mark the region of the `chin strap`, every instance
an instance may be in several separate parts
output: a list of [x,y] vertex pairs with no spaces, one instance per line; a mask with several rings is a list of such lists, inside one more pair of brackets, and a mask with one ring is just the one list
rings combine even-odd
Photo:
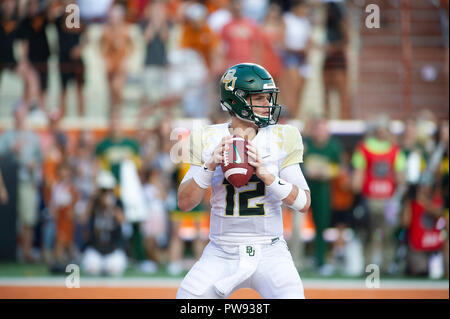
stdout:
[[221,106],[223,111],[230,111],[231,113],[231,111],[222,100],[221,102]]

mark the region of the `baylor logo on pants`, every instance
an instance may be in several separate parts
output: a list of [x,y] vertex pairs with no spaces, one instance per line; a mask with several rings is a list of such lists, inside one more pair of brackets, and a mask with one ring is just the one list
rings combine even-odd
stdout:
[[247,246],[246,248],[246,252],[249,256],[253,256],[255,255],[255,251],[254,251],[252,246]]

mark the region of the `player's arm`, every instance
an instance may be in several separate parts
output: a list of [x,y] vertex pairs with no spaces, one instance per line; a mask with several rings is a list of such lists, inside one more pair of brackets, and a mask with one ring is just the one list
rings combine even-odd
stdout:
[[292,184],[292,188],[288,196],[283,199],[283,203],[288,206],[303,213],[308,212],[311,202],[310,191],[305,178],[302,172],[299,164],[294,164],[288,166],[284,168],[280,171],[280,180]]
[[[210,175],[212,180],[212,172],[203,172],[204,168],[200,166],[195,165],[191,165],[188,171],[179,186],[178,191],[178,207],[183,211],[190,211],[199,204],[202,200],[204,196],[206,189],[199,185],[199,180],[206,181],[205,185],[202,186],[207,186]],[[197,179],[197,183],[194,179],[195,176]]]
[[300,166],[295,164],[284,167],[280,172],[280,177],[274,175],[267,170],[261,158],[258,154],[255,146],[250,141],[248,147],[249,164],[255,167],[256,175],[263,181],[266,186],[266,188],[274,194],[286,205],[297,211],[304,213],[308,211],[311,202],[309,189],[306,183],[306,181],[301,171]]
[[286,141],[284,148],[287,154],[283,161],[280,170],[280,177],[274,175],[267,171],[263,162],[258,153],[254,144],[250,140],[248,148],[249,163],[255,167],[256,174],[265,184],[267,189],[278,197],[286,205],[297,211],[304,212],[308,211],[310,204],[310,193],[302,172],[299,165],[303,160],[303,143],[300,133],[296,127],[286,125],[283,137]]
[[217,167],[223,160],[223,151],[228,148],[231,141],[231,136],[224,137],[220,144],[215,149],[210,159],[202,166],[192,164],[183,179],[178,189],[178,207],[183,211],[189,211],[196,207],[202,200],[205,194],[205,192],[211,184],[212,179],[214,172]]

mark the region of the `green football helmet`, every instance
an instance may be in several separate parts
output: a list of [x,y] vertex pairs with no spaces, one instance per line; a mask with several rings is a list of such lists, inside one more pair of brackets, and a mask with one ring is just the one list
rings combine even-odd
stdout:
[[[279,89],[276,87],[272,77],[269,72],[259,65],[251,63],[241,63],[229,68],[222,77],[220,82],[221,98],[221,104],[223,109],[228,111],[232,114],[245,121],[251,122],[255,124],[259,127],[264,127],[277,123],[281,110],[281,106],[277,104],[277,100]],[[252,105],[251,95],[258,93],[270,93],[270,106]],[[269,108],[268,117],[257,115],[253,110],[254,107]],[[250,103],[245,99],[250,95]]]

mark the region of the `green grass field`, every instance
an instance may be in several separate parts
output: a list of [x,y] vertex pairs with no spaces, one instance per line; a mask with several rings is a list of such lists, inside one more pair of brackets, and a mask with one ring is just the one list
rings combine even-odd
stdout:
[[[43,263],[30,264],[9,262],[0,263],[0,278],[35,278],[52,277],[65,276],[64,272],[56,274],[51,272],[49,267]],[[157,272],[153,274],[149,274],[142,271],[136,265],[129,265],[122,278],[182,278],[188,271],[184,271],[182,274],[175,276],[169,274],[164,267],[160,267]],[[328,276],[323,276],[319,274],[313,269],[309,268],[300,270],[300,275],[302,279],[323,279],[327,278],[332,279],[337,279],[360,280],[365,278],[365,275],[356,277],[352,277],[336,272],[332,275]],[[414,280],[420,280],[425,282],[429,281],[430,282],[444,281],[447,279],[430,279],[426,277],[416,277],[400,275],[383,275],[384,279],[405,280],[403,281]],[[89,275],[81,273],[84,276],[89,277]]]

